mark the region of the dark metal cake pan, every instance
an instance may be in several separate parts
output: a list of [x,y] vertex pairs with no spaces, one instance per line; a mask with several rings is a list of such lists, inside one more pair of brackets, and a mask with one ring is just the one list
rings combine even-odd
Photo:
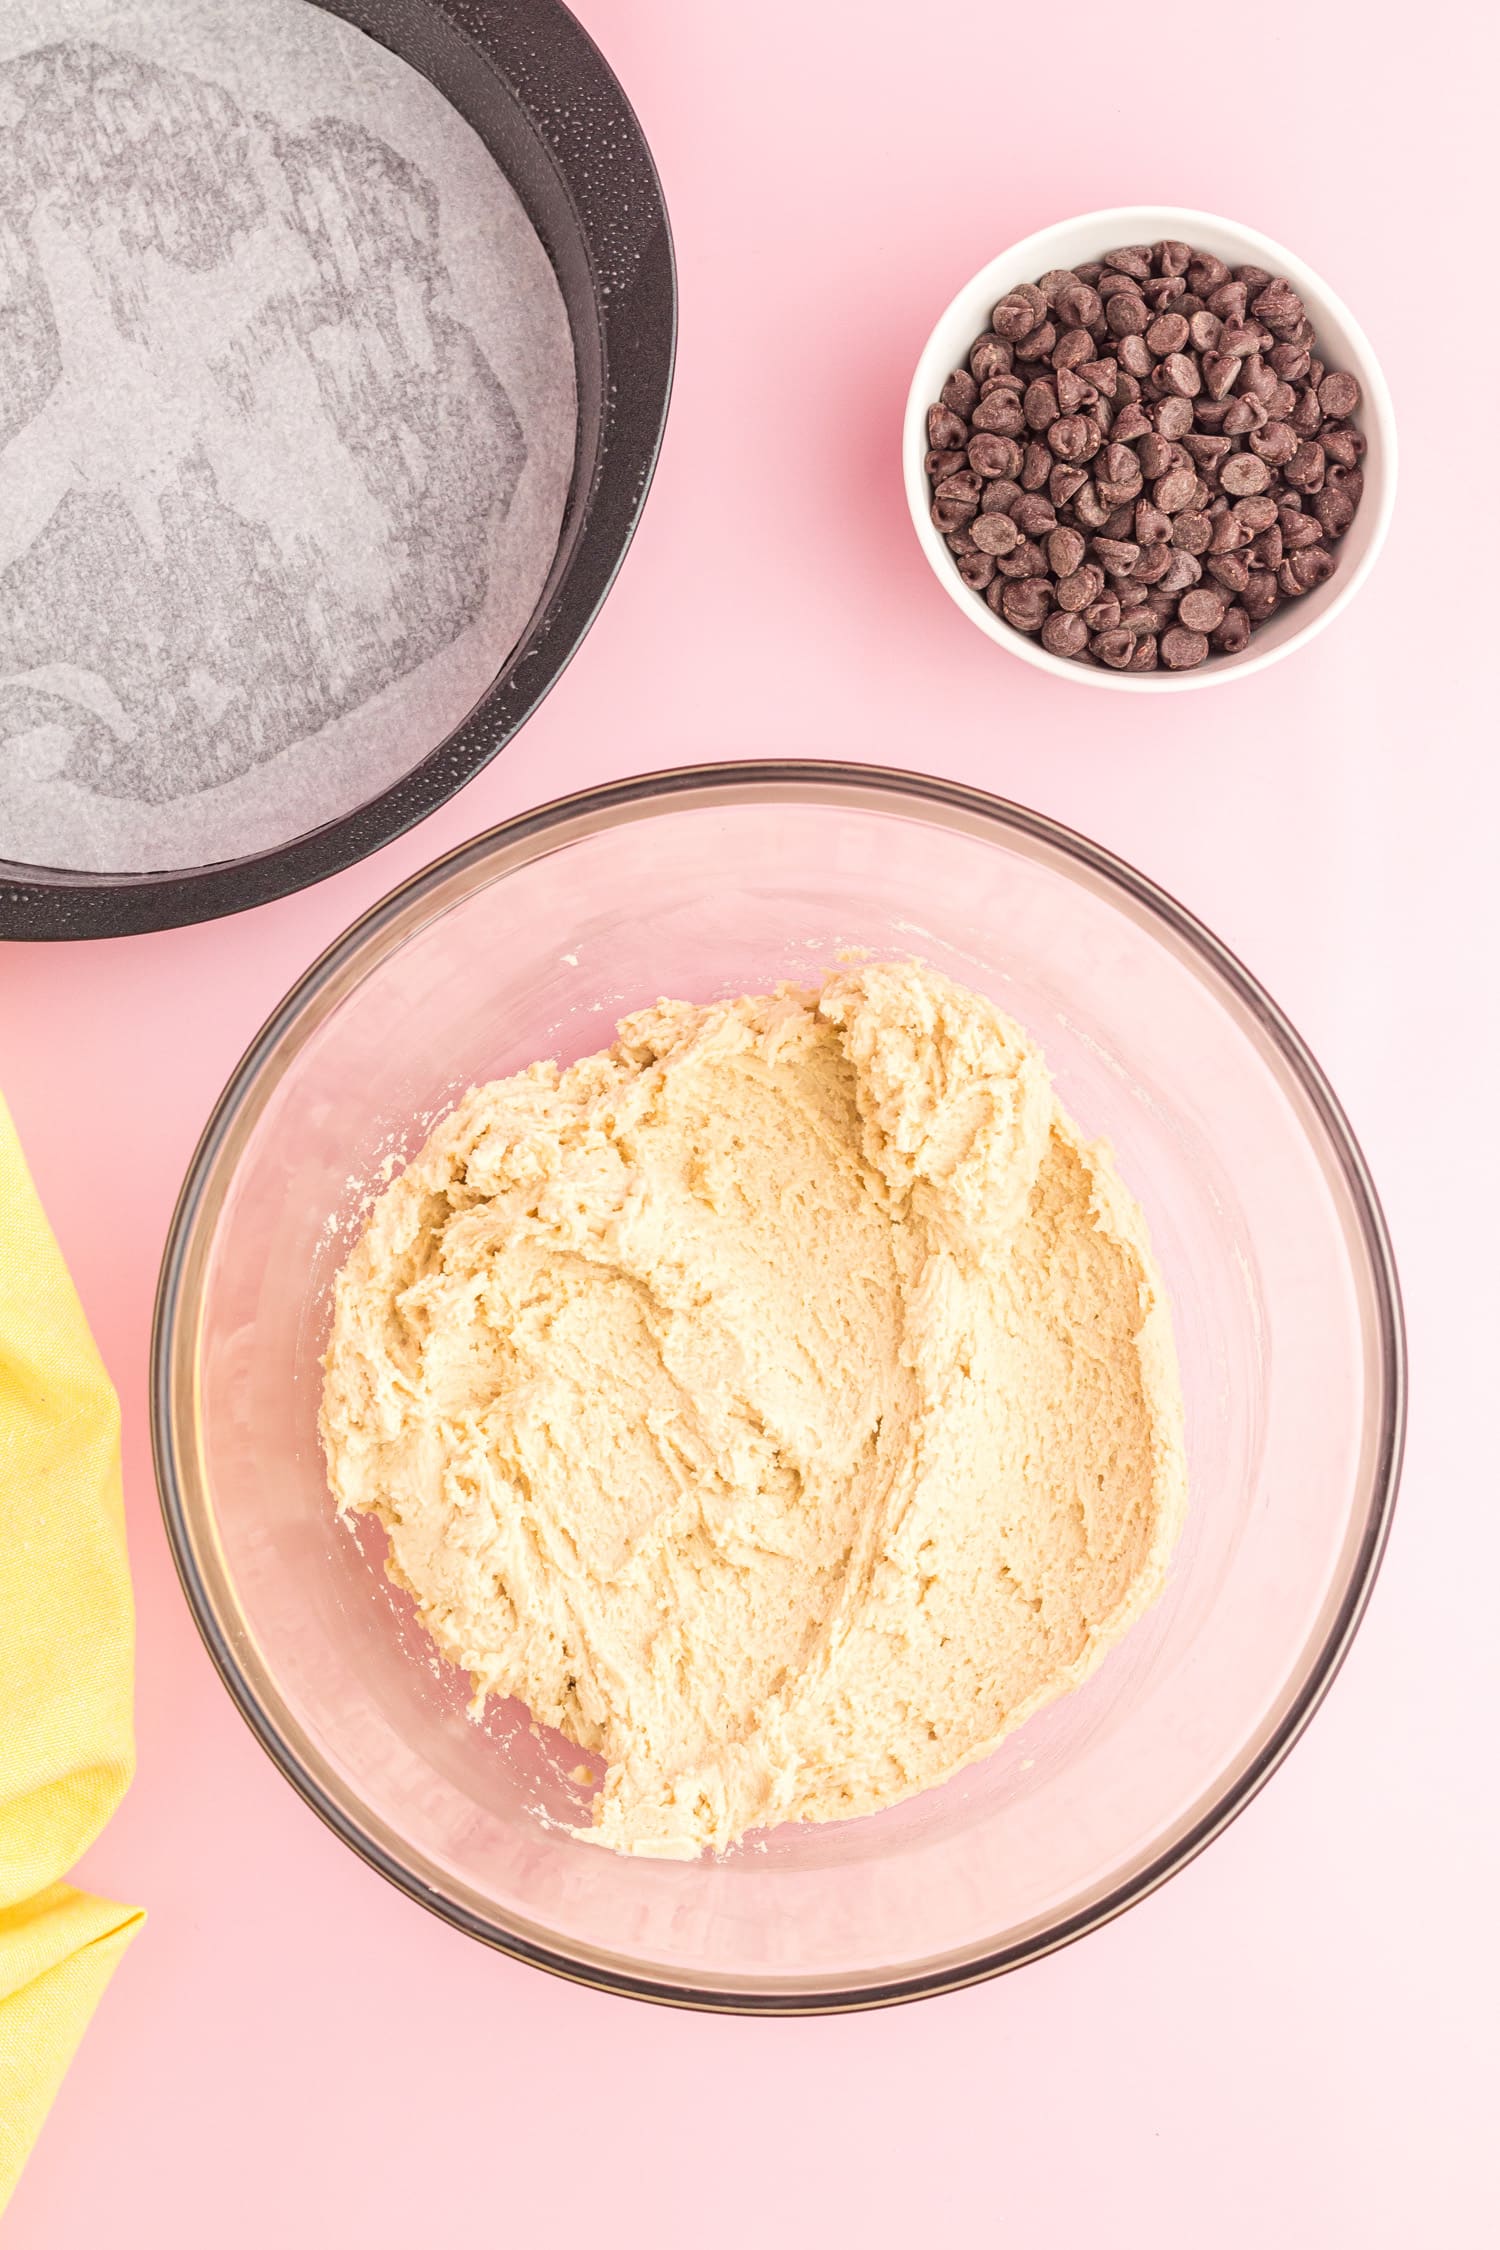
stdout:
[[37,940],[116,936],[211,919],[264,903],[347,867],[405,831],[454,794],[509,742],[564,670],[611,587],[644,503],[664,430],[676,345],[676,285],[667,212],[649,148],[621,87],[588,35],[559,0],[315,0],[420,71],[479,134],[517,193],[556,270],[573,336],[578,382],[578,451],[560,539],[547,583],[524,635],[467,721],[359,808],[270,851],[166,873],[100,874],[36,867],[0,858],[0,937]]

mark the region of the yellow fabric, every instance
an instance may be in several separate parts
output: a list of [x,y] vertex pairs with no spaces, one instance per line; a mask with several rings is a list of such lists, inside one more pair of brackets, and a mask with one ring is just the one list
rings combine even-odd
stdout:
[[0,1099],[0,2212],[5,2204],[99,1996],[141,1916],[138,1911],[87,1896],[60,1879],[113,1812],[132,1775],[133,1616],[123,1528],[116,1401],[32,1185],[8,1112]]

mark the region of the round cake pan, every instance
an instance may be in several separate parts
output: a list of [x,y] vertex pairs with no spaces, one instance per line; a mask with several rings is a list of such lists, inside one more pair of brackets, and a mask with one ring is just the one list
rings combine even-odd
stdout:
[[515,189],[556,270],[575,342],[579,446],[554,565],[527,629],[476,708],[457,730],[419,755],[399,779],[353,811],[270,851],[170,873],[100,874],[36,867],[0,857],[0,938],[35,940],[111,937],[207,920],[268,902],[341,870],[392,840],[446,801],[504,747],[558,679],[589,628],[624,557],[654,472],[670,395],[676,336],[676,285],[668,218],[653,160],[622,88],[581,26],[557,0],[314,0],[417,68],[478,133]]

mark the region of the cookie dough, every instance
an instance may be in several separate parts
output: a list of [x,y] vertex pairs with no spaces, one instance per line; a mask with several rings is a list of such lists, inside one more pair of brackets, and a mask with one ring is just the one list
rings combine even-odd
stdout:
[[624,1851],[687,1858],[766,1826],[869,1814],[949,1777],[1091,1671],[1159,1591],[1186,1500],[1181,1408],[1168,1311],[1138,1205],[1060,1107],[1037,1049],[990,1001],[917,964],[877,964],[705,1008],[667,1000],[620,1023],[618,1044],[561,1070],[551,1061],[469,1092],[380,1200],[336,1284],[321,1423],[338,1509],[373,1511],[389,1530],[389,1564],[442,1654],[471,1674],[476,1701],[510,1695],[606,1765],[587,1837]]

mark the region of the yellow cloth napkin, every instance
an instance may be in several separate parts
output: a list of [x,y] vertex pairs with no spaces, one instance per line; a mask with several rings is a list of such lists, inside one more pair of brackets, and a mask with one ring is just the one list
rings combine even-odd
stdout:
[[74,1890],[60,1879],[112,1813],[132,1775],[133,1614],[124,1539],[116,1401],[32,1185],[8,1111],[0,1099],[0,2207],[2,2212],[83,2031],[141,1914]]

